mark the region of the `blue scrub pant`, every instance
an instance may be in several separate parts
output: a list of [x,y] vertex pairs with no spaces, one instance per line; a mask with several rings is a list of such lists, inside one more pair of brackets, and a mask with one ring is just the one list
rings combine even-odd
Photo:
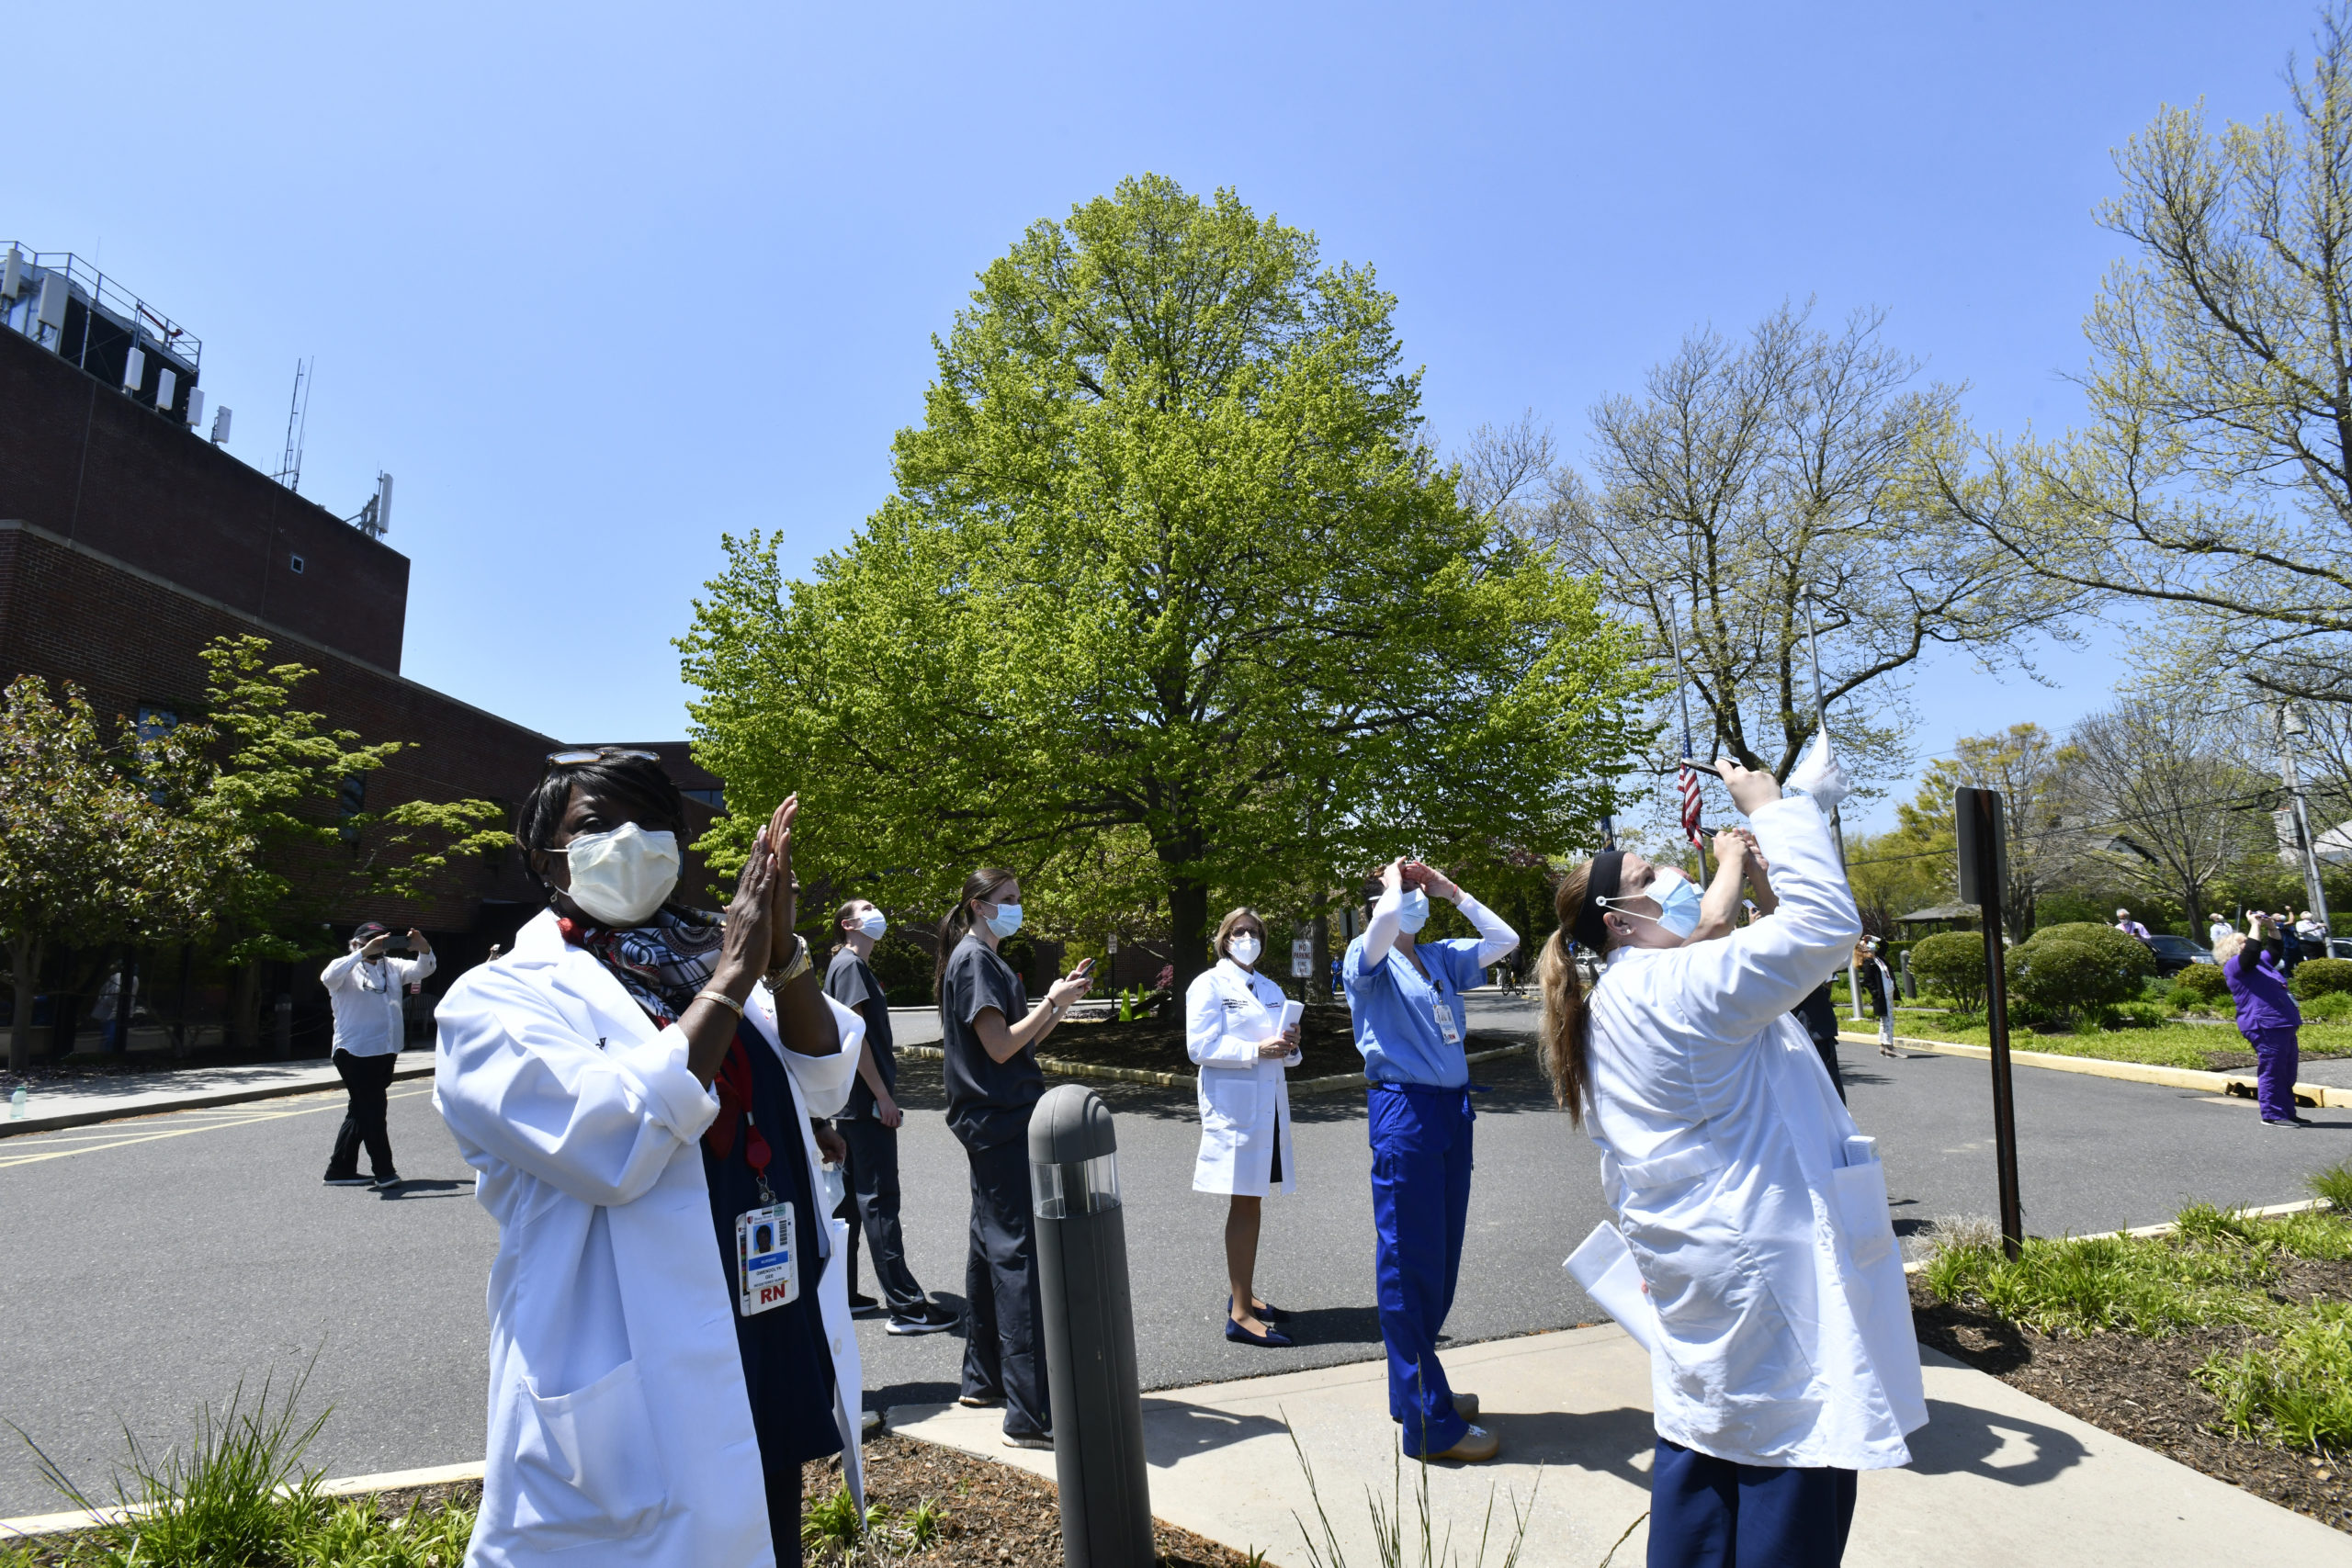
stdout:
[[1368,1094],[1379,1318],[1388,1358],[1391,1414],[1404,1427],[1403,1452],[1409,1457],[1442,1452],[1463,1438],[1468,1425],[1454,1412],[1451,1389],[1437,1356],[1437,1342],[1453,1299],[1463,1247],[1473,1165],[1473,1117],[1467,1089],[1376,1083]]
[[1842,1559],[1856,1502],[1856,1472],[1830,1468],[1789,1469],[1741,1465],[1691,1450],[1661,1438],[1655,1450],[1647,1568],[1836,1568]]

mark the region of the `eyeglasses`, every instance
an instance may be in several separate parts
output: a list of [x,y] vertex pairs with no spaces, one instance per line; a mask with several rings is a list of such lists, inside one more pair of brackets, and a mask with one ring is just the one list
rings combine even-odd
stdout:
[[660,763],[662,760],[658,753],[644,750],[610,747],[563,750],[547,754],[544,764],[548,768],[584,765],[609,759],[628,759],[648,761]]

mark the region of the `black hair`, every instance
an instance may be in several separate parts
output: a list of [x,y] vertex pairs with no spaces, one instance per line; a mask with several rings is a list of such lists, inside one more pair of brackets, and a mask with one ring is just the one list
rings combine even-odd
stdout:
[[934,989],[935,999],[944,1000],[944,972],[956,948],[973,927],[975,917],[969,904],[975,899],[995,902],[987,896],[1008,882],[1018,880],[1016,872],[999,866],[983,866],[975,870],[965,881],[958,900],[939,924],[937,937]]
[[573,786],[583,785],[610,804],[621,819],[634,822],[648,831],[680,831],[685,823],[680,789],[659,762],[642,758],[613,756],[589,762],[551,766],[519,808],[514,838],[525,852],[525,865],[534,880],[546,886],[532,852],[548,850],[568,808]]

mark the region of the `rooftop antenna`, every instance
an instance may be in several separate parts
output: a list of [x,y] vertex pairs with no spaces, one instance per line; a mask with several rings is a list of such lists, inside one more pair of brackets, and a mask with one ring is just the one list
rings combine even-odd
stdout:
[[298,493],[307,422],[308,389],[314,369],[315,356],[307,365],[298,357],[293,390],[290,400],[287,442],[280,468],[272,478]]

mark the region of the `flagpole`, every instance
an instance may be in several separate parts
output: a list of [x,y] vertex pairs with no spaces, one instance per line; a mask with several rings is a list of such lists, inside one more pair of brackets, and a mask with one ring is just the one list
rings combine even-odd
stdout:
[[[1813,592],[1809,587],[1804,592],[1807,625],[1808,645],[1817,726],[1825,746],[1826,742],[1826,718],[1820,667]],[[1858,968],[1850,953],[1848,968],[1851,1018],[1856,1021],[1862,1020]],[[1838,807],[1833,806],[1828,818],[1842,872],[1848,868]]]
[[[1690,726],[1688,706],[1688,678],[1679,649],[1675,599],[1668,595],[1666,626],[1677,670],[1678,694],[1681,722],[1683,757],[1691,757]],[[1702,889],[1712,874],[1708,868],[1705,848],[1702,842],[1694,842],[1701,874],[1700,881]]]

